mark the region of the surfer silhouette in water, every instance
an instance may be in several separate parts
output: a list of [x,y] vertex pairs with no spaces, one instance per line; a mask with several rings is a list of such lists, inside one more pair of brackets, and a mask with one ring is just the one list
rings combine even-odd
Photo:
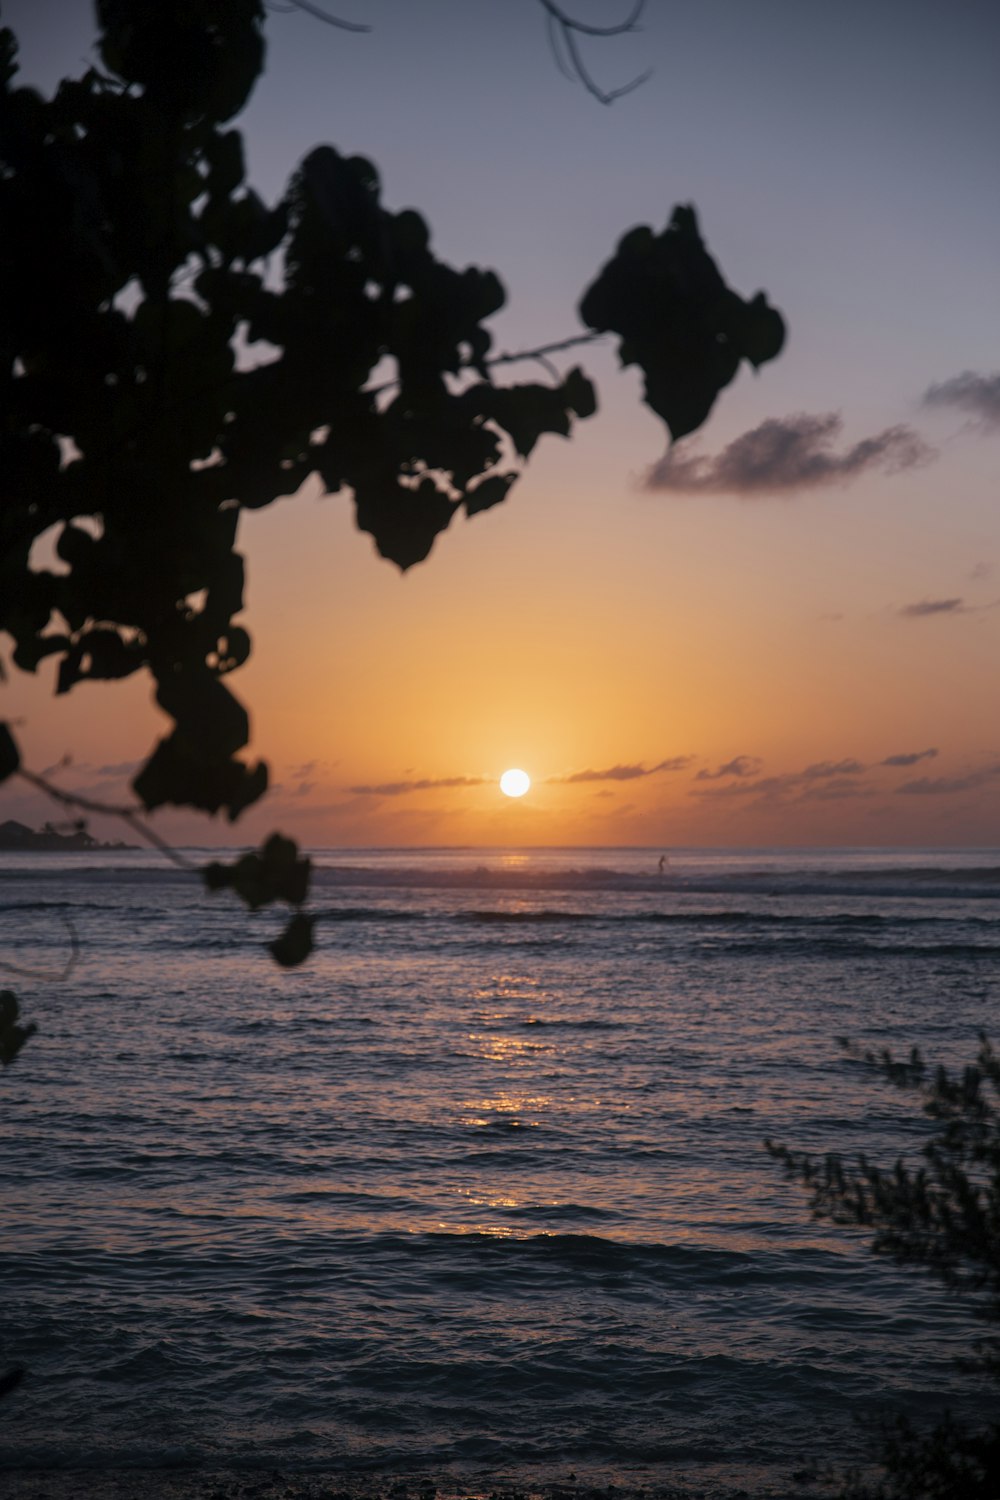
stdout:
[[666,855],[661,855],[659,859],[658,866],[659,873],[663,876],[667,865],[667,859]]

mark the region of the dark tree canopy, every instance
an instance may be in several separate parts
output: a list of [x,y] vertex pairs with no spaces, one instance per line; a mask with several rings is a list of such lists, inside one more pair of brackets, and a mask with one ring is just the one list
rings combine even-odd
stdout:
[[[267,789],[267,767],[240,758],[249,738],[248,716],[226,681],[252,649],[243,625],[244,567],[237,545],[240,513],[294,493],[310,475],[352,498],[358,527],[371,534],[380,553],[404,569],[422,560],[457,513],[472,516],[504,499],[542,435],[561,434],[597,410],[594,386],[579,367],[550,383],[498,384],[487,320],[505,304],[504,288],[493,270],[453,268],[436,256],[422,215],[385,209],[373,163],[322,144],[305,155],[278,203],[268,207],[246,181],[241,135],[227,124],[243,107],[265,64],[263,0],[97,0],[100,66],[61,83],[51,101],[16,83],[16,38],[0,31],[0,626],[13,642],[12,665],[31,673],[48,656],[57,659],[57,692],[146,670],[173,725],[132,782],[141,809],[179,804],[234,819]],[[761,293],[748,303],[727,287],[700,237],[693,208],[677,208],[663,233],[632,229],[580,302],[582,344],[607,331],[619,336],[622,363],[641,366],[648,403],[676,438],[700,425],[744,358],[756,366],[780,352],[785,327]],[[9,728],[0,729],[0,780],[17,770],[20,756]],[[32,566],[32,546],[49,532],[61,567]]]

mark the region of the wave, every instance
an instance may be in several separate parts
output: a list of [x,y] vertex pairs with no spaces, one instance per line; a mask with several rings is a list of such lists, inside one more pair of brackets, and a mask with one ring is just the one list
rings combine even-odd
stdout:
[[870,869],[701,871],[690,875],[672,871],[662,876],[598,866],[575,869],[539,868],[514,870],[486,865],[467,867],[320,865],[314,869],[313,882],[318,889],[357,888],[459,890],[518,892],[561,891],[676,894],[722,894],[836,896],[850,895],[909,898],[917,897],[1000,898],[1000,866],[962,867],[938,866]]
[[[995,851],[982,851],[992,862],[973,865],[974,851],[920,852],[919,863],[908,863],[909,855],[860,851],[813,851],[801,859],[792,851],[680,852],[662,874],[655,869],[655,851],[607,850],[607,862],[568,862],[569,851],[527,851],[512,865],[503,851],[496,851],[496,862],[461,851],[357,851],[358,859],[345,859],[340,851],[317,850],[313,858],[313,889],[318,893],[348,891],[469,891],[519,893],[569,892],[671,896],[792,897],[1000,900],[1000,868]],[[63,856],[38,856],[29,864],[0,865],[0,883],[17,882],[19,896],[42,879],[97,888],[127,880],[130,888],[168,884],[198,889],[197,875],[156,862],[154,854],[130,857],[112,855],[83,864]],[[343,920],[414,920],[414,914],[380,911],[357,902],[330,915]],[[235,856],[240,850],[184,850],[197,868],[211,858]],[[29,903],[38,910],[63,901]]]

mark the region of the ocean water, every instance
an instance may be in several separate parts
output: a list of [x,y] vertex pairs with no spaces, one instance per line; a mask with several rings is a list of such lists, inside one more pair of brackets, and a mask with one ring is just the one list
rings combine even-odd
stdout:
[[[280,925],[275,913],[248,914],[148,853],[4,856],[0,865],[1,984],[15,988],[39,1033],[0,1079],[1,1366],[20,1361],[30,1376],[0,1408],[0,1464],[10,1471],[185,1467],[446,1476],[467,1487],[575,1476],[593,1483],[686,1485],[705,1494],[807,1494],[814,1464],[862,1459],[871,1422],[898,1409],[918,1420],[982,1405],[979,1378],[956,1367],[972,1329],[964,1308],[925,1277],[873,1259],[862,1235],[810,1221],[803,1196],[762,1149],[765,1136],[801,1148],[894,1157],[917,1152],[926,1129],[909,1104],[837,1047],[837,1036],[962,1064],[997,1021],[1000,948],[1000,851],[675,851],[661,876],[657,850],[317,851],[318,952],[300,971],[280,972],[262,947]],[[61,979],[73,933],[80,954]]]

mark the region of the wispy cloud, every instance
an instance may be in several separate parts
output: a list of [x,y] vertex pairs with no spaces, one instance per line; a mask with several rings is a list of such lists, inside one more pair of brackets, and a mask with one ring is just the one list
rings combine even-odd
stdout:
[[866,769],[865,765],[854,759],[843,759],[836,762],[828,761],[818,762],[806,767],[801,774],[803,781],[813,781],[844,776],[856,776],[862,774]]
[[707,800],[779,803],[828,801],[871,796],[874,790],[862,779],[853,775],[833,776],[821,779],[810,778],[803,772],[790,772],[782,775],[745,781],[728,782],[724,785],[693,789],[693,794]]
[[486,777],[452,776],[454,777],[410,779],[377,784],[352,786],[347,789],[354,795],[390,797],[421,791],[479,786],[487,783],[493,779]]
[[644,488],[682,493],[722,493],[749,496],[765,496],[849,482],[873,471],[898,472],[927,462],[936,455],[914,430],[900,424],[838,451],[833,446],[843,431],[843,420],[836,412],[817,415],[802,414],[767,420],[734,440],[715,457],[693,454],[688,458],[683,444],[674,446],[646,475]]
[[905,618],[922,618],[945,615],[951,615],[971,612],[962,598],[951,598],[922,600],[900,607],[897,614]]
[[642,763],[618,764],[602,769],[586,769],[572,773],[548,778],[550,783],[566,785],[605,781],[626,782],[664,772],[679,771],[687,768],[693,761],[693,756],[676,756],[662,761],[651,767],[647,767]]
[[696,781],[712,781],[728,778],[743,778],[755,776],[763,763],[759,758],[744,755],[740,755],[719,766],[714,770],[703,769],[697,773]]
[[954,777],[925,777],[906,782],[897,788],[897,794],[915,796],[945,796],[981,788],[1000,779],[1000,761]]
[[923,405],[949,407],[968,413],[983,430],[1000,430],[1000,372],[983,375],[968,370],[956,376],[930,386],[923,396]]
[[932,747],[918,752],[910,752],[891,755],[882,760],[879,764],[888,767],[909,767],[927,759],[937,758],[938,752],[937,748]]
[[[778,803],[839,800],[873,795],[873,789],[864,779],[868,767],[853,758],[812,763],[801,770],[768,777],[756,776],[761,762],[744,755],[713,772],[699,772],[691,794],[704,799]],[[719,781],[726,777],[724,785],[699,786],[698,783]],[[743,769],[735,771],[731,768],[740,765]]]

